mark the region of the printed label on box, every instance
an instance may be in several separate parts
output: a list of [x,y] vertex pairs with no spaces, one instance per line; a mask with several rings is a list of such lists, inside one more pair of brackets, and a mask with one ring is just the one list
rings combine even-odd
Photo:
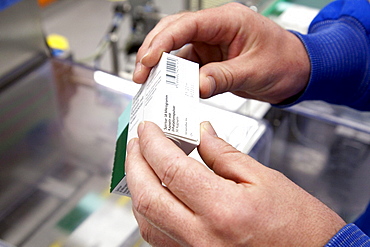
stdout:
[[[133,99],[130,113],[129,124],[127,120],[127,110],[126,117],[121,117],[125,122],[126,126],[119,128],[116,150],[114,166],[124,166],[124,162],[125,156],[122,152],[126,153],[126,143],[133,138],[137,137],[137,128],[140,122],[145,121],[150,121],[155,123],[162,129],[166,136],[172,140],[188,155],[195,147],[199,145],[200,137],[200,124],[198,111],[199,97],[199,64],[175,56],[167,53],[163,53],[160,62],[151,71],[147,80]],[[112,177],[111,192],[124,195],[130,196],[125,180],[124,173],[122,176],[122,169],[115,169],[114,167]],[[113,180],[115,177],[115,171],[120,171],[119,177],[123,178]],[[126,138],[120,138],[122,134]]]

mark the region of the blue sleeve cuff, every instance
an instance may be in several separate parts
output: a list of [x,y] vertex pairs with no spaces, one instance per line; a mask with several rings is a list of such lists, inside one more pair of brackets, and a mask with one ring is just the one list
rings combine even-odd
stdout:
[[363,110],[370,110],[370,14],[370,4],[367,0],[347,1],[335,1],[330,5],[322,10],[312,23],[309,29],[309,33],[305,35],[292,31],[303,43],[309,56],[311,64],[311,76],[308,84],[305,90],[298,95],[281,104],[287,106],[295,104],[305,100],[323,100],[329,103],[349,106],[356,109]]
[[20,1],[22,0],[1,0],[0,3],[0,11],[1,11]]
[[370,237],[365,234],[354,224],[348,224],[341,229],[325,246],[326,247],[346,247],[350,246],[357,247],[357,246],[368,247],[370,246]]
[[370,203],[369,203],[366,210],[365,211],[354,223],[362,230],[365,234],[370,235]]

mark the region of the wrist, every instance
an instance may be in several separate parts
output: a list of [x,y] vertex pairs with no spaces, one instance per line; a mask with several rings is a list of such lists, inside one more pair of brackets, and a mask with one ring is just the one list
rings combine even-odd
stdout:
[[268,101],[273,104],[281,104],[282,102],[291,101],[300,95],[305,89],[310,79],[311,65],[307,51],[304,45],[298,37],[289,31],[284,30],[284,37],[281,42],[283,43],[279,50],[281,52],[276,59],[273,70],[275,75],[275,84],[272,91],[273,95],[268,96]]

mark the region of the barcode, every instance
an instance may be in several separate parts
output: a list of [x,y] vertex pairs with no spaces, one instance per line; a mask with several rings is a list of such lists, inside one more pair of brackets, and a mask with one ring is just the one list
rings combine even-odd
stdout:
[[166,83],[177,86],[177,77],[176,79],[177,73],[177,59],[172,57],[167,57],[166,70]]

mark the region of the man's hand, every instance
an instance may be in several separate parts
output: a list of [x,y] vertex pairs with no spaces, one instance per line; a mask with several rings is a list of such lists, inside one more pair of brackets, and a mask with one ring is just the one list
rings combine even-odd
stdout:
[[144,239],[154,246],[323,246],[346,223],[335,213],[280,173],[262,165],[247,155],[241,153],[218,137],[210,124],[206,122],[201,125],[201,141],[198,150],[202,158],[212,171],[197,161],[185,155],[173,142],[166,138],[162,131],[154,124],[150,122],[140,123],[138,130],[139,139],[134,139],[129,142],[126,166],[128,186],[132,195],[133,210]]
[[213,95],[225,92],[232,92],[242,97],[258,99],[272,103],[279,103],[286,99],[299,93],[305,88],[310,76],[310,62],[303,44],[295,35],[285,30],[267,18],[238,3],[232,3],[219,7],[196,12],[182,13],[166,17],[148,34],[137,55],[137,64],[133,79],[137,83],[145,82],[151,68],[157,64],[162,53],[182,48],[177,55],[198,62],[202,66],[200,70],[200,93],[202,98],[207,98]]

